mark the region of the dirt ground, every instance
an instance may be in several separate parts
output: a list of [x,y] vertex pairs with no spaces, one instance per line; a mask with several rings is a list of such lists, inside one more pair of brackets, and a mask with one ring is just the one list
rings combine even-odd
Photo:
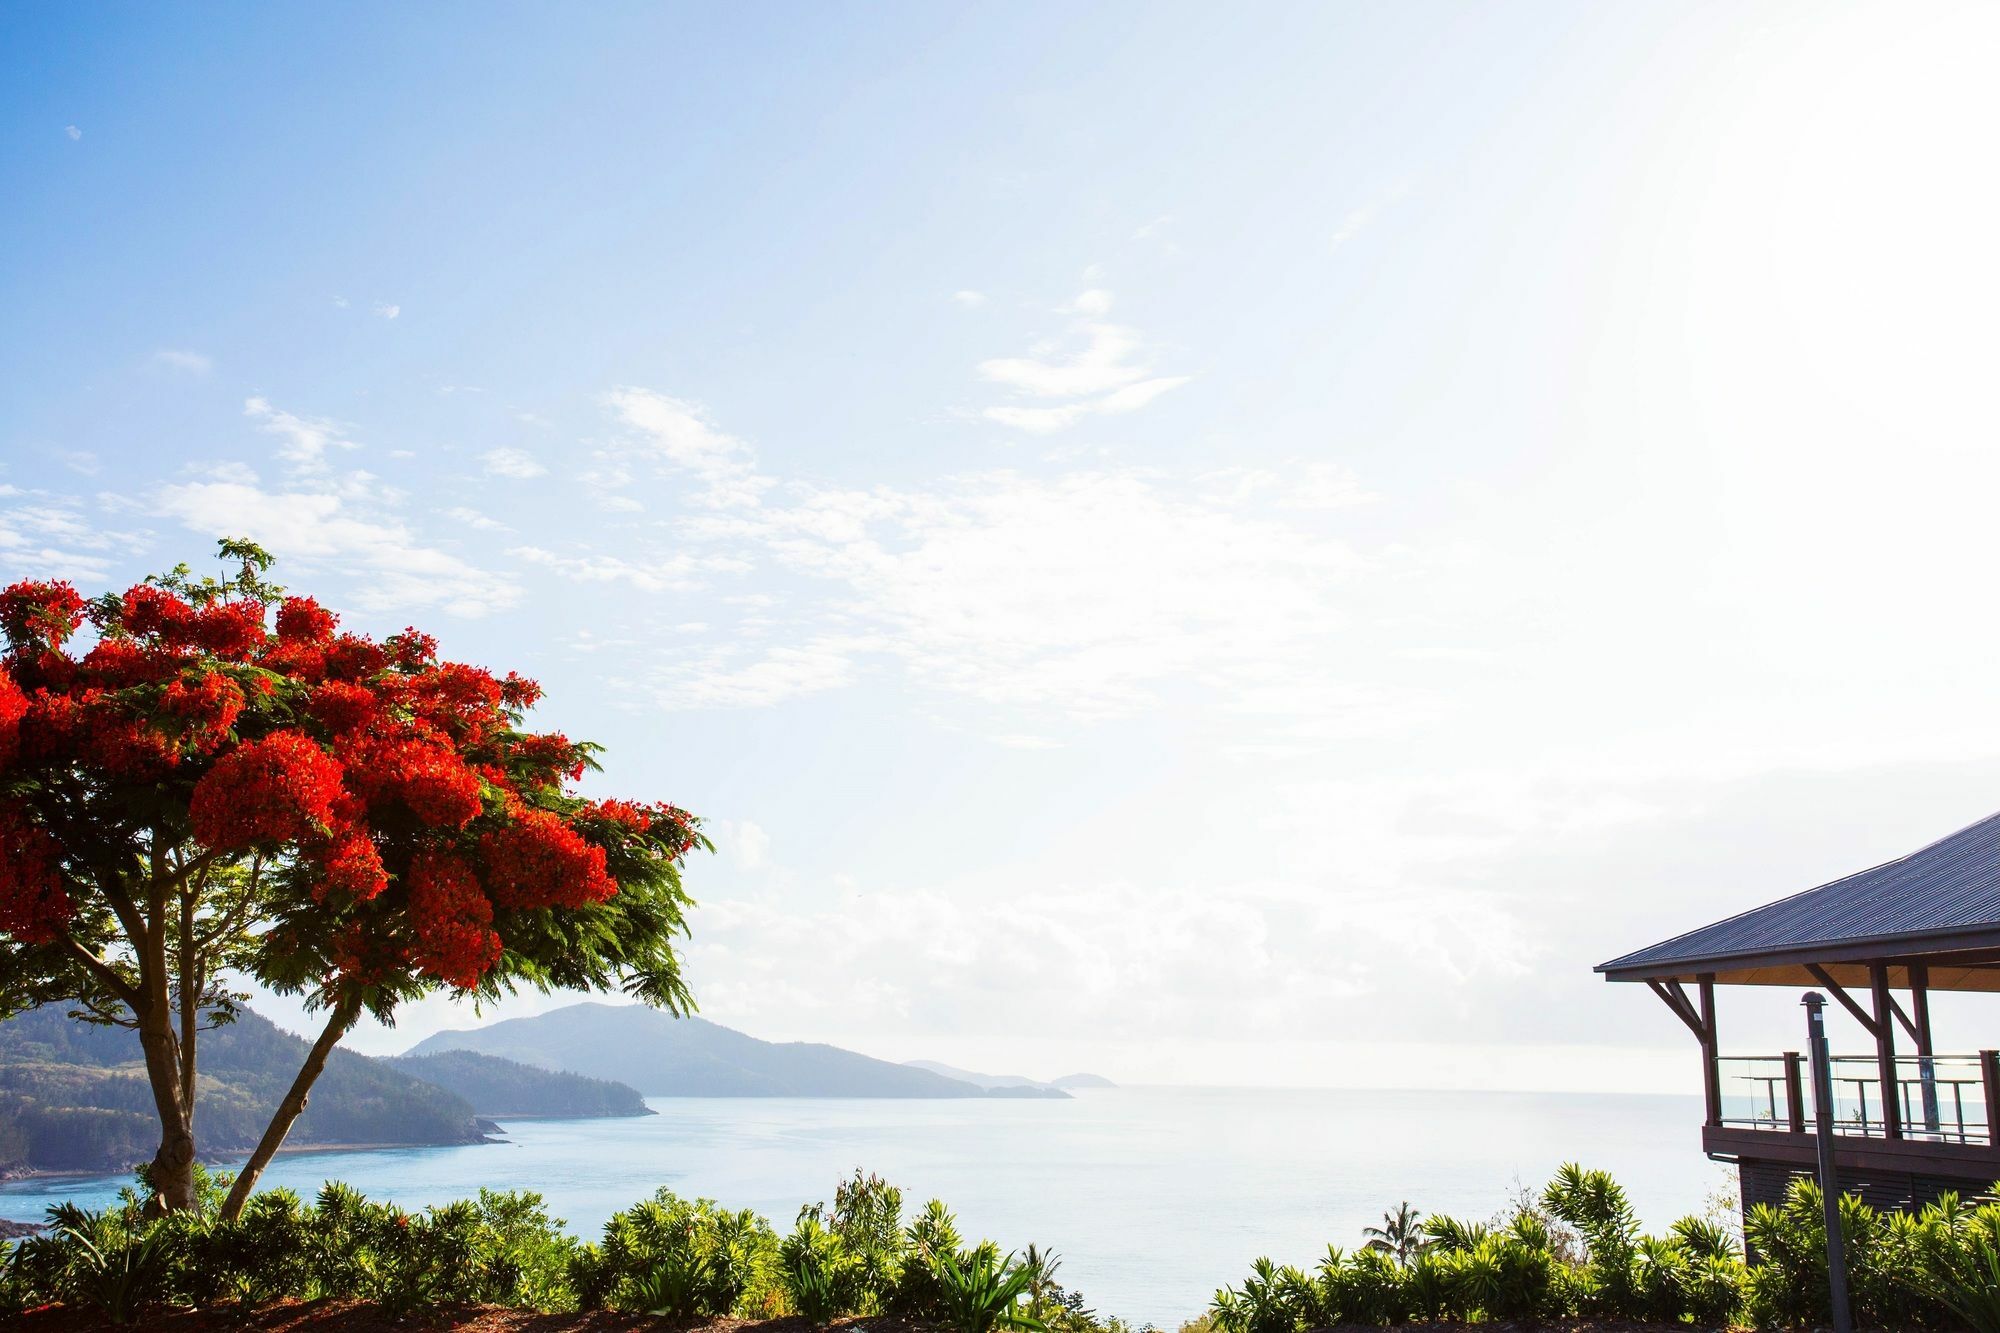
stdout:
[[[220,1333],[224,1330],[264,1333],[438,1333],[451,1329],[472,1333],[626,1333],[637,1329],[656,1333],[813,1333],[810,1324],[798,1317],[760,1322],[728,1319],[689,1323],[604,1311],[587,1314],[546,1314],[514,1309],[474,1306],[426,1311],[398,1320],[369,1303],[288,1301],[248,1310],[150,1312],[121,1327],[168,1333]],[[1692,1333],[1684,1324],[1580,1323],[1553,1325],[1493,1323],[1473,1326],[1481,1333]],[[116,1328],[92,1311],[50,1307],[28,1313],[13,1325],[26,1333],[97,1333]],[[831,1325],[835,1333],[929,1333],[906,1320],[848,1318]],[[1404,1333],[1466,1333],[1463,1324],[1404,1325]],[[1343,1326],[1320,1333],[1376,1333],[1356,1326]]]
[[[246,1333],[442,1333],[447,1329],[469,1333],[626,1333],[637,1329],[653,1333],[814,1333],[810,1324],[798,1317],[766,1321],[723,1319],[692,1323],[610,1311],[581,1314],[546,1314],[512,1308],[472,1306],[428,1310],[398,1319],[367,1303],[285,1301],[248,1310],[150,1311],[122,1326],[122,1330],[142,1329],[164,1333],[205,1333],[240,1330]],[[119,1328],[90,1310],[50,1307],[26,1313],[15,1326],[27,1333],[98,1333]],[[839,1333],[929,1333],[919,1326],[895,1319],[843,1319],[830,1326]]]

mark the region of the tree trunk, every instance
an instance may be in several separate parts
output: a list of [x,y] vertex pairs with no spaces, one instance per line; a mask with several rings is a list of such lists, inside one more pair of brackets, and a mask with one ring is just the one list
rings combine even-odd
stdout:
[[357,1000],[343,999],[337,1003],[286,1095],[279,1105],[253,1153],[237,1176],[221,1212],[223,1220],[235,1220],[240,1214],[263,1171],[284,1141],[296,1120],[306,1107],[311,1086],[323,1070],[332,1050],[357,1017],[360,1005]]
[[192,1127],[181,1097],[180,1054],[172,1025],[172,1015],[164,1004],[148,1003],[138,1007],[135,1014],[147,1072],[161,1126],[161,1142],[148,1176],[155,1195],[149,1204],[154,1212],[190,1209],[196,1204],[194,1181],[195,1144]]

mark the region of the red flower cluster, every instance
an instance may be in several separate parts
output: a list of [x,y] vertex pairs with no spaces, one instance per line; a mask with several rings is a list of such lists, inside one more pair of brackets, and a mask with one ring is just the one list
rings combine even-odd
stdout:
[[669,857],[678,861],[697,844],[697,820],[686,811],[667,803],[642,804],[616,799],[589,802],[585,812],[588,817],[630,834],[656,834],[666,843]]
[[374,692],[363,686],[339,680],[329,680],[315,687],[309,696],[308,713],[336,738],[348,733],[366,730],[378,721],[381,715],[380,701]]
[[534,680],[509,672],[501,683],[501,695],[503,703],[510,708],[521,710],[532,708],[543,696],[542,687]]
[[491,928],[492,908],[469,865],[455,855],[420,851],[408,871],[410,921],[417,941],[412,958],[422,972],[462,988],[471,988],[501,954],[502,941]]
[[174,646],[184,646],[194,642],[197,614],[193,607],[171,592],[149,584],[141,584],[127,591],[122,600],[120,620],[127,632],[140,638],[155,638]]
[[607,871],[604,848],[591,844],[557,816],[542,810],[524,809],[510,822],[483,834],[478,845],[485,864],[487,885],[492,902],[506,908],[581,907],[612,898],[618,887]]
[[363,682],[371,679],[387,667],[389,658],[381,646],[363,637],[349,634],[337,637],[327,644],[322,653],[327,678],[351,682]]
[[572,782],[580,779],[586,767],[582,750],[561,733],[540,733],[522,736],[512,748],[513,756],[539,781],[553,785],[565,778]]
[[64,889],[59,865],[60,848],[53,836],[32,821],[20,804],[10,802],[0,806],[0,932],[32,944],[47,943],[74,912],[72,904]]
[[325,878],[313,889],[315,898],[322,901],[330,890],[340,890],[357,901],[368,901],[382,892],[388,885],[388,877],[378,849],[368,834],[358,827],[350,827],[334,838],[322,860]]
[[321,607],[312,597],[287,598],[280,606],[276,619],[277,634],[281,641],[301,643],[322,644],[331,639],[337,623],[337,616]]
[[0,592],[0,630],[17,651],[60,648],[82,623],[85,603],[70,583],[61,581],[45,582],[22,580]]
[[[337,974],[359,984],[391,984],[414,973],[460,988],[473,988],[504,953],[496,912],[586,908],[618,894],[609,861],[667,848],[676,859],[696,843],[695,821],[676,807],[604,800],[577,808],[561,794],[585,772],[587,749],[559,733],[521,734],[521,715],[543,695],[536,681],[439,660],[435,638],[411,628],[382,642],[339,630],[336,616],[308,597],[285,598],[274,611],[248,597],[192,602],[173,587],[146,583],[87,607],[97,636],[85,654],[65,648],[84,622],[86,605],[69,584],[22,582],[0,592],[0,625],[9,649],[0,660],[0,771],[32,793],[41,775],[82,778],[84,790],[115,795],[126,784],[157,784],[159,799],[184,799],[196,843],[212,852],[276,851],[325,915],[291,914],[273,929],[328,953]],[[35,815],[33,796],[0,807],[0,935],[45,941],[72,915],[71,896],[89,885],[64,879],[62,848]]]
[[334,822],[334,803],[341,793],[342,766],[300,731],[280,731],[227,753],[195,786],[189,806],[196,839],[206,847],[218,850],[241,849],[260,842],[283,842],[301,839]]
[[502,701],[502,685],[484,669],[453,663],[445,663],[411,678],[407,701],[413,715],[459,741],[482,740],[500,720],[499,707]]
[[203,649],[217,656],[234,661],[247,661],[258,650],[264,647],[268,638],[264,606],[252,601],[213,601],[199,611],[195,631],[196,640]]
[[426,739],[410,738],[355,745],[348,756],[350,785],[375,809],[400,802],[428,826],[459,828],[481,814],[481,782],[456,753],[444,745]]
[[185,731],[188,742],[199,752],[210,753],[219,746],[245,706],[244,694],[234,681],[218,672],[205,670],[197,675],[179,678],[169,683],[162,695],[161,708],[166,715],[179,721]]
[[0,669],[0,770],[12,764],[20,751],[22,723],[30,708],[30,701],[10,674]]

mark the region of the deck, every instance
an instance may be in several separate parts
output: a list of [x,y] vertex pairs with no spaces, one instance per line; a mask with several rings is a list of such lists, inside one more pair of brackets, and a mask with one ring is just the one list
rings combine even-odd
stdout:
[[[1892,1105],[1885,1104],[1881,1063],[1876,1055],[1833,1058],[1835,1161],[1843,1186],[1879,1207],[1920,1206],[1946,1191],[1986,1197],[2000,1178],[2000,1144],[1989,1108],[2000,1105],[2000,1053],[1895,1058]],[[1799,1053],[1717,1059],[1719,1115],[1703,1126],[1702,1147],[1709,1157],[1738,1164],[1745,1206],[1780,1200],[1791,1178],[1815,1173],[1817,1151],[1811,1085]]]

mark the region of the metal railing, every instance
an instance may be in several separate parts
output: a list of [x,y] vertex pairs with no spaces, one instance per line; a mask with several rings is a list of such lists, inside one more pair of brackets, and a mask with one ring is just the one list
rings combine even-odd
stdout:
[[[1979,1055],[1897,1056],[1892,1085],[1902,1138],[1915,1141],[1999,1146],[1989,1102],[1995,1061],[1991,1052]],[[1721,1057],[1717,1063],[1723,1126],[1805,1133],[1816,1116],[1811,1084],[1801,1054]],[[1875,1056],[1836,1056],[1831,1062],[1835,1132],[1845,1137],[1887,1138],[1889,1127],[1881,1068]]]

